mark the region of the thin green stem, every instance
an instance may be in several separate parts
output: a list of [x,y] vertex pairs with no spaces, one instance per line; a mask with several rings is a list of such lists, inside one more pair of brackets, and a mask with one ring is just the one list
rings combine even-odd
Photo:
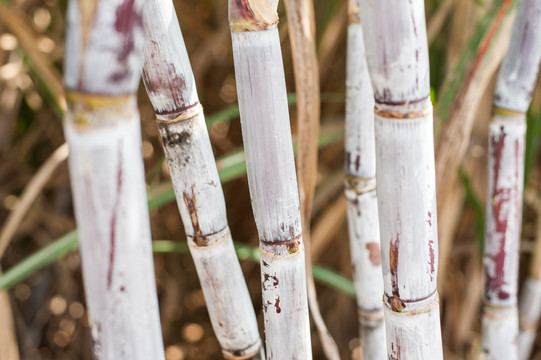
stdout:
[[531,108],[527,115],[527,130],[526,134],[525,157],[525,161],[524,184],[527,185],[529,180],[531,171],[534,165],[539,146],[539,137],[541,134],[541,106],[536,109]]
[[[207,127],[240,117],[239,116],[239,110],[238,106],[233,106],[235,107],[228,108],[213,114],[206,117],[206,121]],[[344,102],[345,98],[343,94],[333,93],[322,93],[320,96],[322,102]],[[296,93],[288,93],[288,105],[295,105],[297,101]]]
[[[78,247],[78,235],[76,231],[72,231],[50,244],[44,247],[22,261],[4,273],[0,278],[0,289],[7,289],[19,283],[34,273],[72,251]],[[312,268],[315,279],[328,286],[353,297],[355,296],[354,284],[348,279],[330,269],[315,264]],[[185,254],[189,253],[189,248],[187,244],[168,240],[157,240],[152,242],[153,253],[178,253]],[[247,260],[259,263],[259,252],[258,248],[242,244],[235,244],[235,249],[240,260]]]
[[0,277],[0,289],[4,289],[12,287],[37,271],[61,257],[76,249],[78,246],[78,236],[76,231],[72,231],[46,246],[29,256],[7,271]]

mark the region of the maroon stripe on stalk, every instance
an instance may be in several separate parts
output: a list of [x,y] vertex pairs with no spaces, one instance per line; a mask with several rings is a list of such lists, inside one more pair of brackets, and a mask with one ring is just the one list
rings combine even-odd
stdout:
[[112,282],[113,273],[114,267],[115,256],[116,230],[116,225],[120,202],[123,169],[122,168],[122,157],[119,151],[119,162],[117,176],[117,187],[116,194],[117,194],[113,208],[110,224],[110,243],[109,264],[107,276],[107,288],[110,289]]
[[495,226],[494,232],[491,228],[488,229],[489,233],[487,239],[499,239],[499,246],[496,254],[489,256],[494,262],[495,268],[492,276],[487,270],[485,276],[487,290],[486,294],[487,300],[491,300],[491,295],[496,294],[500,300],[508,299],[510,295],[505,291],[501,290],[504,284],[505,286],[504,271],[505,262],[507,254],[505,250],[506,232],[508,224],[508,214],[504,210],[504,204],[508,204],[511,199],[511,188],[499,187],[499,177],[506,134],[503,125],[500,129],[500,134],[492,134],[491,139],[493,166],[492,172],[493,174],[492,207],[492,215]]
[[[134,27],[143,27],[142,15],[134,9],[135,0],[126,0],[117,9],[115,13],[116,17],[114,26],[116,31],[122,35],[122,46],[118,49],[117,60],[121,63],[125,63],[128,59],[135,49],[135,40]],[[122,81],[131,75],[132,68],[125,66],[120,70],[112,74],[109,79],[114,83]]]
[[396,239],[394,242],[391,238],[390,245],[390,271],[391,275],[392,295],[399,298],[398,274],[398,267],[399,247],[400,239],[399,234],[396,235]]

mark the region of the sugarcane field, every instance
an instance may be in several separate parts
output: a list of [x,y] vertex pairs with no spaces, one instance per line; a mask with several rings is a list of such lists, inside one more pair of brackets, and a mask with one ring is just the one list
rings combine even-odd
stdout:
[[541,81],[541,0],[227,0],[0,0],[0,360],[315,360],[541,360]]

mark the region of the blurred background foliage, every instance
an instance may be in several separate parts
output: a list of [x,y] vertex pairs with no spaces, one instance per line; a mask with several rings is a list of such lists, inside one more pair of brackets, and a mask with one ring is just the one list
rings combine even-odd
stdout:
[[[73,213],[62,127],[63,101],[61,76],[66,0],[0,0],[0,263],[7,276],[0,277],[0,286],[7,289],[0,297],[0,348],[17,348],[21,359],[91,359],[91,343],[78,254]],[[436,158],[447,150],[456,155],[449,166],[442,162],[438,174],[440,262],[439,284],[445,359],[471,359],[480,351],[480,313],[482,297],[481,257],[483,244],[487,135],[496,72],[506,48],[515,7],[511,0],[426,0],[426,10],[430,55],[432,97],[435,108],[435,134]],[[343,139],[347,5],[346,0],[319,0],[314,3],[322,98],[318,182],[312,220],[312,253],[322,313],[345,359],[360,359],[355,299],[352,295],[351,270],[343,192]],[[174,1],[196,78],[224,188],[230,225],[258,317],[262,326],[260,276],[256,248],[258,241],[249,198],[238,114],[226,1],[194,0]],[[155,264],[164,340],[168,360],[221,358],[220,349],[212,331],[192,260],[186,251],[184,233],[172,192],[151,105],[141,86],[139,100],[142,123],[143,150],[151,211],[152,236],[155,241]],[[521,249],[521,279],[525,278],[538,232],[540,171],[538,138],[541,131],[541,99],[537,90],[528,119],[526,163],[526,188]],[[295,103],[293,69],[284,7],[280,4],[280,31],[290,104]],[[313,333],[314,358],[323,359],[318,337]],[[541,337],[537,338],[534,358],[541,359]],[[292,130],[296,130],[295,107],[290,107]],[[454,152],[452,142],[462,143],[462,151]]]

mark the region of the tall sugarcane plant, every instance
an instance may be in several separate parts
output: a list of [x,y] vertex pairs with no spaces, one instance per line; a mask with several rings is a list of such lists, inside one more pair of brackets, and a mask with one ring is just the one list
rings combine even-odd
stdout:
[[362,351],[364,359],[387,359],[386,350],[383,305],[381,300],[383,293],[383,281],[381,267],[380,246],[376,188],[376,178],[374,124],[374,96],[367,67],[360,16],[359,1],[350,0],[348,6],[346,91],[345,169],[346,178],[345,187],[345,194],[347,201],[348,224],[350,245],[356,291]]
[[530,104],[537,77],[541,55],[541,0],[520,0],[509,47],[499,72],[494,97],[493,118],[489,128],[488,175],[484,261],[485,279],[485,304],[483,316],[483,350],[488,359],[518,359],[518,318],[517,303],[518,281],[518,267],[522,211],[525,136],[526,127],[525,114]]
[[340,358],[338,347],[327,328],[318,306],[315,283],[311,271],[311,256],[310,251],[311,233],[310,229],[312,205],[317,178],[318,140],[320,113],[320,95],[318,62],[316,53],[315,34],[314,3],[310,0],[284,0],[286,11],[293,60],[297,101],[297,154],[296,159],[303,237],[306,251],[307,291],[310,314],[318,331],[324,353],[329,360],[336,360]]
[[374,1],[361,0],[361,10],[367,59],[375,100],[376,176],[378,187],[378,205],[383,277],[384,281],[384,306],[388,359],[442,359],[442,351],[437,288],[437,271],[438,249],[433,141],[432,108],[430,97],[428,52],[424,8],[424,1],[418,0],[396,2],[389,0]]
[[156,112],[158,125],[179,208],[188,240],[188,244],[196,267],[214,331],[221,346],[225,358],[230,359],[260,358],[262,348],[255,314],[244,278],[236,255],[228,225],[224,198],[202,108],[198,98],[193,74],[172,1],[168,0],[148,0],[144,19],[145,35],[143,78],[148,94]]
[[277,1],[255,0],[238,1],[229,0],[229,20],[232,39],[238,98],[246,160],[247,172],[253,210],[260,239],[261,267],[263,306],[267,355],[269,359],[311,358],[311,351],[306,286],[305,261],[299,203],[288,111],[284,73],[277,25],[278,19],[276,11]]
[[136,94],[140,78],[141,50],[143,38],[142,17],[143,1],[80,1],[70,0],[68,9],[65,60],[65,83],[68,106],[64,128],[70,151],[69,161],[76,216],[79,231],[85,289],[94,346],[94,354],[96,359],[164,359],[154,275],[143,163],[141,155],[140,125]]

